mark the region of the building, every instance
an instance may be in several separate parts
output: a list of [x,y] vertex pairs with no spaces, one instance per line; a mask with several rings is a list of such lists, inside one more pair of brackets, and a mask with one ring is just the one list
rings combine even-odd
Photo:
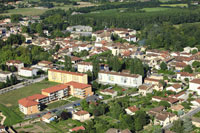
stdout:
[[136,107],[134,106],[130,106],[132,107],[129,107],[125,109],[126,113],[130,115],[134,115],[136,111],[140,110]]
[[27,115],[37,113],[41,110],[41,105],[49,102],[48,97],[44,95],[39,94],[35,94],[35,95],[24,98],[19,100],[18,102],[20,111],[25,114]]
[[41,61],[37,63],[39,64],[37,65],[45,67],[49,67],[53,65],[53,63],[49,61]]
[[178,84],[174,84],[166,88],[167,91],[172,91],[178,93],[181,91],[182,91],[182,85]]
[[81,121],[82,122],[86,121],[84,120],[89,120],[90,119],[90,115],[89,112],[82,110],[81,111],[75,112],[74,113],[73,112],[72,119]]
[[106,133],[133,133],[128,129],[124,129],[124,130],[113,128],[111,128],[107,130]]
[[191,100],[192,108],[196,108],[200,106],[200,99],[196,99],[192,101]]
[[92,72],[93,70],[93,66],[91,62],[79,62],[77,65],[78,72],[85,72],[89,71]]
[[200,79],[193,79],[193,80],[189,82],[189,90],[194,91],[192,92],[197,92],[198,95],[200,95]]
[[23,66],[24,68],[24,63],[18,60],[10,60],[6,62],[6,64],[8,67],[13,66],[14,66],[18,69],[22,68]]
[[116,91],[112,89],[103,89],[105,90],[101,90],[100,93],[104,95],[108,95],[112,96],[112,98],[116,96],[117,96],[117,91]]
[[23,67],[18,70],[18,75],[25,77],[30,77],[37,76],[38,69],[34,68],[27,68]]
[[42,121],[47,122],[45,123],[49,123],[55,120],[57,117],[56,115],[49,113],[46,114],[42,116]]
[[78,72],[73,72],[58,70],[57,70],[52,69],[48,70],[48,77],[49,81],[51,81],[61,83],[66,83],[71,81],[75,81],[75,82],[87,84],[88,83],[88,79],[87,74],[77,73]]
[[68,131],[73,132],[77,132],[81,130],[85,130],[85,127],[83,126],[79,126],[74,128],[73,128]]
[[0,133],[6,133],[7,131],[6,132],[6,127],[0,124]]
[[12,75],[12,73],[10,72],[0,71],[0,82],[6,82],[7,76],[9,79]]
[[150,85],[145,84],[141,85],[138,87],[139,91],[140,94],[144,96],[145,96],[149,93],[152,93],[153,91],[153,85]]
[[176,103],[180,101],[179,100],[175,98],[169,97],[164,98],[164,97],[157,96],[153,96],[152,99],[152,101],[160,102],[163,101],[167,101],[170,105],[171,103],[171,105]]
[[200,126],[200,119],[196,117],[192,117],[192,124],[197,127],[199,128]]
[[72,82],[68,82],[67,85],[71,86],[70,87],[69,95],[71,95],[82,99],[92,95],[94,94],[92,91],[92,86],[88,84],[78,83],[79,82],[70,81]]
[[115,85],[115,84],[126,87],[137,87],[141,85],[142,85],[142,76],[137,74],[131,74],[123,72],[106,71],[105,71],[100,71],[98,74],[98,82],[100,83],[107,84],[111,84]]
[[64,97],[68,96],[69,94],[69,85],[65,84],[58,84],[60,85],[53,86],[42,90],[42,95],[48,96],[49,97],[49,101],[51,101],[61,99]]
[[168,112],[161,112],[157,114],[156,114],[154,122],[155,125],[158,125],[165,126],[169,124],[178,119],[178,118],[175,114]]

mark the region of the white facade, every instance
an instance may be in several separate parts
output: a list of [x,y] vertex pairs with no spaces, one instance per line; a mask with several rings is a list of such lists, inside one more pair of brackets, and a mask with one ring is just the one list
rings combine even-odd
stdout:
[[115,84],[126,87],[137,87],[141,85],[142,83],[142,76],[140,75],[132,74],[122,73],[116,72],[112,72],[100,71],[98,74],[98,82],[108,84],[113,84],[113,85]]
[[199,86],[200,88],[200,83],[198,83],[190,82],[189,85],[189,90],[194,91],[192,92],[197,92],[198,95],[200,95],[200,91]]
[[12,75],[12,73],[8,72],[4,72],[0,71],[0,80],[1,82],[5,82],[8,76],[10,78]]
[[79,64],[77,65],[78,71],[79,72],[84,72],[91,71],[92,73],[93,69],[93,65],[85,64]]
[[87,114],[81,115],[77,115],[75,112],[72,117],[72,119],[81,121],[82,122],[86,120],[89,120],[90,118],[90,114],[89,113]]
[[18,72],[18,75],[26,77],[30,77],[35,76],[37,75],[38,69],[30,68],[32,69],[28,68],[29,69],[25,68],[20,68]]
[[182,90],[181,86],[180,88],[175,88],[172,86],[168,87],[165,89],[168,91],[172,91],[177,93],[181,91]]

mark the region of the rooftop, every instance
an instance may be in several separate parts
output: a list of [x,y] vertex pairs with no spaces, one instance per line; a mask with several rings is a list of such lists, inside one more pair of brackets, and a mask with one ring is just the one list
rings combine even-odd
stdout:
[[55,72],[68,74],[80,76],[83,76],[87,74],[85,74],[74,72],[72,72],[60,70],[51,69],[48,71],[53,72]]

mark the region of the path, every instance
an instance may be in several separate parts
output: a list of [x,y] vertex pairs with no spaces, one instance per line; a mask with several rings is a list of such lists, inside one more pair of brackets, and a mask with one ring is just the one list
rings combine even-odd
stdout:
[[5,114],[4,116],[2,112],[1,111],[0,116],[3,117],[0,123],[2,125],[4,125],[4,122],[6,118]]

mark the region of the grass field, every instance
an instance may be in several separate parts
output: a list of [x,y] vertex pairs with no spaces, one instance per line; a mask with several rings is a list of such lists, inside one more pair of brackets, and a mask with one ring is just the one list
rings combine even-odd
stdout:
[[160,7],[156,7],[154,8],[144,8],[141,10],[148,12],[152,12],[165,11],[170,9],[171,8]]
[[51,103],[47,105],[47,109],[51,109],[59,107],[64,105],[70,102],[66,100],[60,100],[58,101],[57,101],[53,103]]
[[46,81],[43,81],[33,84],[30,85],[19,89],[17,90],[11,91],[2,95],[0,95],[0,104],[2,104],[6,106],[10,107],[18,105],[18,100],[25,97],[30,96],[37,93],[41,93],[41,90],[58,84],[58,83]]
[[188,4],[162,4],[159,6],[166,7],[188,7]]

